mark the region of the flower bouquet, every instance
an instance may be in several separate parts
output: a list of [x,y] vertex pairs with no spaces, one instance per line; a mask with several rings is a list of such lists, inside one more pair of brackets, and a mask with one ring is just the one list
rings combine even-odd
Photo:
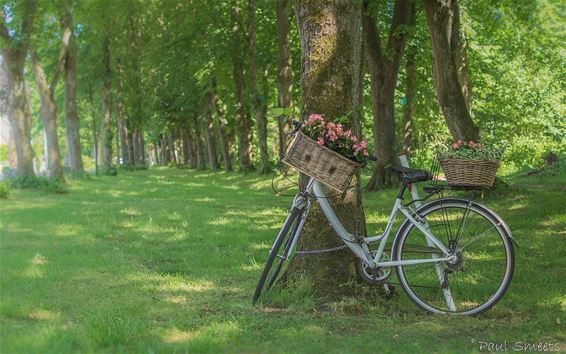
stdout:
[[436,154],[436,158],[444,172],[449,185],[459,187],[482,188],[488,188],[492,186],[497,172],[504,149],[485,146],[483,144],[473,141],[466,142],[459,140],[447,147],[438,150]]
[[325,120],[320,114],[311,114],[303,124],[302,129],[297,134],[287,149],[285,157],[282,161],[286,164],[309,176],[314,178],[332,188],[342,192],[346,190],[352,177],[358,168],[368,163],[369,157],[366,140],[360,141],[351,131],[340,124]]

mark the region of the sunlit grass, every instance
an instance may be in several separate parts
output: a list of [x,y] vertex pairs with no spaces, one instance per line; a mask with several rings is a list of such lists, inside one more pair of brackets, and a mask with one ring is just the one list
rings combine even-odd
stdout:
[[[566,209],[562,193],[566,179],[555,179],[543,189],[544,181],[517,184],[517,190],[510,195],[481,201],[498,211],[508,223],[519,244],[515,277],[507,295],[493,310],[478,318],[450,318],[425,315],[399,291],[389,301],[369,292],[332,303],[320,303],[313,297],[308,279],[294,279],[288,290],[272,292],[259,306],[251,306],[251,297],[273,239],[287,212],[292,198],[273,196],[270,177],[251,174],[199,172],[182,169],[161,168],[145,171],[123,172],[117,177],[104,177],[70,181],[69,193],[65,195],[47,195],[19,189],[0,202],[0,352],[7,353],[236,352],[276,353],[281,352],[430,352],[474,352],[479,349],[470,339],[500,341],[566,341],[563,331],[557,320],[566,321],[563,272],[566,267]],[[369,233],[381,232],[387,220],[396,190],[385,190],[364,195]],[[291,182],[277,181],[287,195],[294,192]],[[487,261],[482,254],[473,254],[475,258]]]

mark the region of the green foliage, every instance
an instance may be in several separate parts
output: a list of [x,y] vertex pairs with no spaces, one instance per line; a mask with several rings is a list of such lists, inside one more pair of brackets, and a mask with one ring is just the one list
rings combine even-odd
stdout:
[[9,185],[8,183],[4,181],[0,181],[0,199],[4,199],[8,198],[9,192]]
[[68,193],[68,189],[64,182],[57,180],[53,180],[49,178],[42,176],[27,176],[23,177],[18,177],[10,178],[8,182],[11,188],[16,189],[34,189],[50,194],[64,194]]
[[436,155],[436,160],[453,159],[462,159],[481,160],[500,161],[505,149],[504,147],[496,147],[488,146],[478,143],[472,141],[468,142],[459,141],[447,146],[439,146]]
[[117,176],[118,174],[118,168],[116,165],[112,165],[110,166],[104,170],[103,174],[109,176]]
[[9,152],[8,145],[4,144],[0,144],[0,161],[8,161],[9,159]]

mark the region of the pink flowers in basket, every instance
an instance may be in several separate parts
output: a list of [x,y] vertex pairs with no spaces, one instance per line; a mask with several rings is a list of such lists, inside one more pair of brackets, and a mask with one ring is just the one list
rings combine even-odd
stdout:
[[305,122],[302,130],[304,134],[316,141],[318,145],[326,147],[352,160],[363,164],[367,162],[369,155],[367,148],[368,144],[367,140],[360,141],[353,133],[350,129],[346,129],[341,123],[337,123],[330,121],[326,121],[321,114],[311,114]]
[[468,142],[466,142],[462,140],[458,140],[451,145],[452,148],[456,150],[460,149],[462,147],[466,147],[470,148],[475,149],[481,148],[482,146],[481,144],[471,140]]

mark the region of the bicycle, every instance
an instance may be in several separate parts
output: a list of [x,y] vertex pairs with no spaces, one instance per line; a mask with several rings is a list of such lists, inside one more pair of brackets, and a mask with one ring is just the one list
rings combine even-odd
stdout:
[[[488,311],[503,297],[512,279],[514,268],[514,240],[508,226],[495,212],[471,199],[443,196],[442,192],[451,188],[440,184],[423,188],[428,195],[421,199],[412,187],[413,200],[403,205],[404,193],[416,183],[432,180],[429,171],[397,166],[391,168],[402,176],[402,181],[384,232],[379,235],[364,237],[347,231],[335,214],[320,183],[311,177],[305,188],[296,195],[289,213],[270,250],[269,256],[251,301],[255,304],[264,289],[270,289],[276,281],[286,261],[292,257],[299,237],[313,202],[317,202],[336,234],[357,257],[357,270],[362,279],[373,284],[382,284],[389,291],[387,282],[394,267],[401,288],[414,304],[427,312],[439,314],[475,315]],[[390,256],[384,251],[396,217],[399,212],[405,217],[393,240]],[[420,202],[427,200],[436,194],[438,198],[419,206]],[[277,258],[277,265],[272,267]]]

